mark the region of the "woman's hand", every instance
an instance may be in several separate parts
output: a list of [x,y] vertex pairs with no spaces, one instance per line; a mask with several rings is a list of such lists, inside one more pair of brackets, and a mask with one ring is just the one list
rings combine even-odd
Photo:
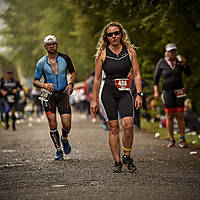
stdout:
[[137,95],[135,101],[135,107],[137,111],[142,105],[142,101],[143,103],[142,98],[141,96]]
[[98,106],[98,101],[94,100],[92,100],[90,104],[90,111],[92,115],[92,117],[95,117],[96,115],[97,110]]
[[159,99],[159,92],[158,91],[154,91],[154,97],[155,99]]
[[159,94],[158,85],[154,85],[154,97],[155,99],[159,99]]

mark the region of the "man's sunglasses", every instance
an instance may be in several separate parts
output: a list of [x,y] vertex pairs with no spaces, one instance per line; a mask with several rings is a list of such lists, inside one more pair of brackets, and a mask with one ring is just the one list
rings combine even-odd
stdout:
[[120,31],[117,31],[113,32],[107,33],[107,37],[112,37],[114,33],[115,37],[116,36],[120,35],[122,33]]
[[53,46],[57,44],[58,43],[47,43],[46,46]]

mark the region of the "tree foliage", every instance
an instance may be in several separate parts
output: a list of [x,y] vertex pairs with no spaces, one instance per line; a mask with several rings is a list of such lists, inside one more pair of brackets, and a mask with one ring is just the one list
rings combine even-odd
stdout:
[[68,54],[72,59],[78,73],[78,80],[83,80],[88,73],[94,68],[94,56],[98,39],[104,26],[111,21],[117,21],[121,23],[128,32],[130,40],[138,47],[137,52],[143,78],[149,83],[152,89],[154,69],[156,62],[163,56],[165,44],[169,42],[175,42],[178,47],[179,53],[183,55],[187,60],[188,65],[192,68],[193,74],[191,78],[184,78],[185,85],[188,92],[188,97],[192,98],[194,109],[200,113],[200,102],[194,100],[198,98],[200,93],[198,72],[200,51],[198,47],[200,40],[200,36],[199,32],[200,28],[200,0],[125,0],[62,0],[55,1],[51,0],[3,0],[8,4],[8,9],[4,11],[1,17],[4,19],[6,26],[1,32],[4,37],[4,45],[9,47],[7,54],[14,64],[23,68],[24,75],[28,76],[32,76],[34,71],[36,62],[44,53],[42,46],[43,37],[49,34],[55,34],[59,42],[59,50]]

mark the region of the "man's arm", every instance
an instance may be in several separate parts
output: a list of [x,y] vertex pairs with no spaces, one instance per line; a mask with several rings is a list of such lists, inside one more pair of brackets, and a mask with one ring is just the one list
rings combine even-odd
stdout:
[[[71,95],[73,91],[75,79],[76,79],[76,72],[74,69],[74,72],[72,72],[69,83],[66,87],[65,90],[67,93],[67,94]],[[66,75],[66,80],[67,78],[67,73]]]
[[44,88],[45,86],[45,84],[40,81],[41,76],[42,78],[43,71],[43,67],[44,63],[42,61],[38,61],[36,65],[35,74],[34,72],[33,86],[37,88]]
[[73,85],[75,81],[76,77],[76,71],[74,71],[71,75],[70,79],[69,84],[72,84]]
[[39,80],[38,79],[34,79],[33,82],[33,86],[37,88],[44,88],[44,85],[46,85]]

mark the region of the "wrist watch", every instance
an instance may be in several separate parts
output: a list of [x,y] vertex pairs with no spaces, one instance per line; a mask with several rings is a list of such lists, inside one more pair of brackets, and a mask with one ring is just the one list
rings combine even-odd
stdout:
[[144,94],[142,92],[138,92],[137,95],[143,97]]
[[72,85],[72,87],[74,87],[74,83],[68,83]]

